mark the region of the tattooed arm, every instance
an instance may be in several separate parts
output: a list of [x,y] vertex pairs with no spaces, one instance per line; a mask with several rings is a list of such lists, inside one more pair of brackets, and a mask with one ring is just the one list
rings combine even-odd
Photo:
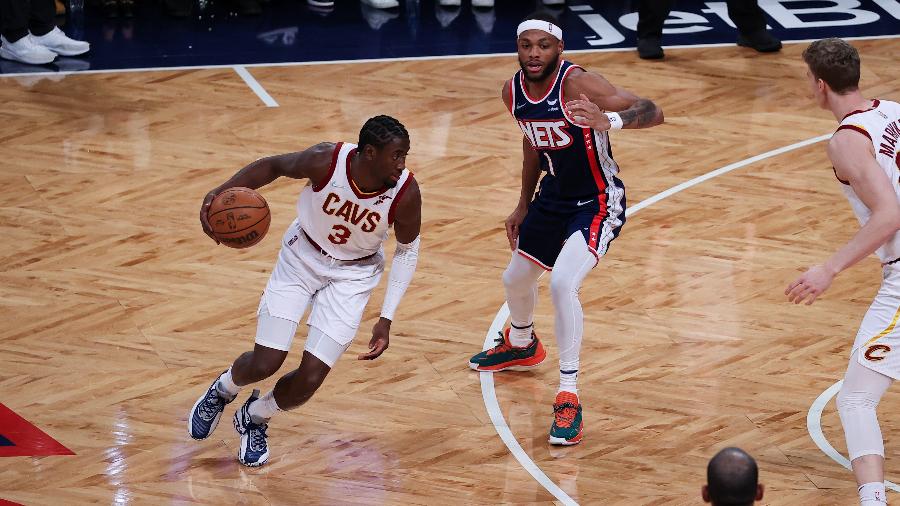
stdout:
[[[567,115],[577,124],[591,127],[601,132],[612,128],[627,128],[632,129],[653,127],[664,122],[663,111],[651,100],[638,97],[629,91],[616,87],[600,75],[584,71],[574,70],[563,84],[564,97],[570,97],[564,105]],[[610,117],[603,112],[616,112],[622,124],[616,125],[610,124]],[[613,120],[618,121],[614,115]]]

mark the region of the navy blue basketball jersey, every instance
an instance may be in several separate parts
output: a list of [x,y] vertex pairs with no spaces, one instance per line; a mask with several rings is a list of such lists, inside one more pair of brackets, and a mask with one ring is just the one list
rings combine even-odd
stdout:
[[525,136],[539,155],[542,170],[546,172],[540,183],[538,197],[546,202],[575,201],[597,198],[603,203],[622,185],[616,178],[619,168],[612,156],[608,132],[598,132],[588,127],[577,126],[564,112],[562,105],[567,98],[563,96],[563,83],[570,71],[582,68],[563,59],[553,84],[543,97],[532,97],[527,90],[522,69],[517,72],[511,82],[511,112]]

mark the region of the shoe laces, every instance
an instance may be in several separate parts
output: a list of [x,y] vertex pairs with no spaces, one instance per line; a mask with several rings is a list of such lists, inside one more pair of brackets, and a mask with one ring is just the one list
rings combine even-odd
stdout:
[[258,452],[264,451],[266,448],[266,436],[267,424],[258,424],[252,423],[248,425],[249,446],[251,451]]
[[204,400],[199,407],[201,418],[208,421],[213,419],[222,409],[224,402],[215,390],[210,390]]
[[555,423],[558,427],[567,428],[571,427],[577,414],[577,410],[578,406],[577,401],[577,397],[571,396],[564,396],[562,402],[554,403],[553,407],[555,416]]
[[501,331],[497,333],[500,335],[495,339],[495,346],[488,350],[487,354],[490,355],[497,353],[507,352],[513,348],[509,342],[505,338],[504,333]]

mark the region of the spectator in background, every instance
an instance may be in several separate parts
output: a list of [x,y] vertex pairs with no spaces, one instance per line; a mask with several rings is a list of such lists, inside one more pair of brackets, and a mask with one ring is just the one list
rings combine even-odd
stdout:
[[[780,50],[782,46],[781,42],[767,31],[765,17],[756,0],[727,0],[728,14],[739,31],[737,42],[739,46],[750,47],[760,52],[775,52]],[[641,0],[639,8],[639,19],[637,27],[638,42],[637,47],[640,58],[645,59],[660,59],[665,57],[661,44],[663,25],[671,10],[673,0]]]
[[68,38],[55,24],[55,0],[0,0],[0,53],[1,58],[29,64],[46,64],[52,62],[57,55],[72,56],[84,54],[90,50],[89,43]]
[[710,503],[714,506],[752,506],[754,502],[762,500],[764,491],[764,485],[758,483],[758,468],[754,459],[748,454],[739,448],[729,447],[718,452],[710,461],[707,468],[707,484],[702,487],[702,497],[705,502]]

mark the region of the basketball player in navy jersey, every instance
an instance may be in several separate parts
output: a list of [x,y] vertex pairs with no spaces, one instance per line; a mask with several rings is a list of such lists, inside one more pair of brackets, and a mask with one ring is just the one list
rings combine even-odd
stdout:
[[188,432],[193,439],[206,439],[216,427],[226,404],[233,401],[242,387],[275,375],[285,360],[301,317],[311,306],[307,340],[299,367],[280,378],[272,391],[261,397],[257,389],[234,415],[234,427],[242,435],[238,459],[245,466],[262,466],[269,458],[266,429],[270,418],[279,411],[295,409],[310,399],[354,337],[371,292],[379,282],[384,266],[383,243],[392,225],[398,240],[380,318],[373,329],[368,352],[357,356],[361,360],[374,360],[387,349],[393,315],[413,276],[417,261],[421,220],[421,198],[418,184],[404,165],[411,141],[403,124],[388,116],[377,116],[368,120],[360,131],[358,145],[346,143],[321,143],[299,152],[263,158],[238,171],[233,177],[206,195],[199,215],[204,231],[215,240],[206,216],[214,196],[230,187],[260,188],[281,176],[310,180],[298,199],[298,215],[284,235],[279,256],[260,301],[254,350],[242,354],[209,387],[193,406],[188,419]]
[[[654,103],[615,86],[597,74],[561,59],[563,48],[562,30],[553,16],[539,12],[522,21],[517,30],[518,59],[522,69],[503,85],[502,100],[524,133],[522,185],[519,203],[506,222],[507,237],[514,253],[503,277],[512,324],[498,337],[496,346],[470,358],[471,369],[493,372],[534,367],[543,361],[547,355],[533,328],[533,317],[539,275],[552,269],[550,285],[555,312],[555,331],[560,359],[560,385],[554,403],[554,417],[549,438],[551,444],[570,445],[582,441],[582,409],[576,385],[583,328],[583,312],[577,295],[585,275],[594,268],[617,236],[625,220],[625,194],[611,150],[608,129],[645,128],[663,123],[663,113]],[[540,172],[545,172],[538,193],[534,196]]]

